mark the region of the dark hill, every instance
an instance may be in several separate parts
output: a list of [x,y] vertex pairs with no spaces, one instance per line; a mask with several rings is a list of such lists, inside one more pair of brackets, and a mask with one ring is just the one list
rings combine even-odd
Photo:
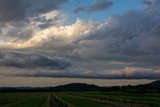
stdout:
[[156,80],[158,81],[155,81],[151,83],[144,85],[151,88],[155,88],[160,89],[160,80]]
[[61,85],[54,87],[4,87],[0,88],[0,92],[53,92],[70,91],[92,91],[109,92],[113,91],[116,92],[127,92],[142,93],[142,94],[145,93],[160,93],[160,82],[159,80],[148,84],[139,85],[135,86],[127,85],[129,86],[121,86],[105,87],[101,87],[94,85],[82,83],[74,83],[65,85]]
[[143,84],[135,86],[127,85],[129,86],[122,86],[120,91],[126,92],[139,93],[143,94],[146,93],[160,93],[160,81],[158,80],[147,84]]
[[65,91],[96,91],[101,90],[104,88],[102,87],[98,87],[100,86],[93,85],[82,83],[71,83],[73,84],[62,85],[54,87],[56,90]]
[[106,91],[107,88],[103,87],[98,87],[100,86],[93,85],[82,83],[71,83],[73,84],[61,85],[54,87],[4,87],[0,88],[0,92],[52,92],[67,91]]
[[147,89],[149,89],[160,90],[160,80],[158,80],[147,84],[139,85],[135,86],[137,87],[141,88],[140,87]]

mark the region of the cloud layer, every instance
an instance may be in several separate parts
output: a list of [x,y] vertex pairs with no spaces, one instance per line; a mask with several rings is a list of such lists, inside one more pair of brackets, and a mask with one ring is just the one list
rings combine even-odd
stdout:
[[70,66],[71,64],[71,63],[62,59],[54,58],[50,58],[45,56],[32,53],[24,53],[8,52],[1,52],[0,55],[0,66],[16,67],[19,68],[28,68],[47,67],[53,69],[65,69],[65,68]]

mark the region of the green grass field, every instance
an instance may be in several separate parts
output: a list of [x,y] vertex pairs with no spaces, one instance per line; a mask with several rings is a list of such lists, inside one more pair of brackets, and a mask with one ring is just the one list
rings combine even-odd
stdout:
[[33,93],[27,92],[25,93],[0,93],[0,107],[160,107],[160,94],[137,94],[130,93],[110,92],[67,92],[47,93]]
[[66,107],[66,104],[63,104],[65,103],[59,100],[51,93],[1,93],[0,96],[0,107]]
[[[90,102],[93,104],[93,102],[95,103],[96,101],[97,105],[97,106],[94,103],[95,107],[98,107],[99,107],[98,105],[101,104],[101,107],[104,107],[104,105],[108,105],[106,107],[114,107],[112,106],[121,107],[160,107],[160,95],[158,94],[137,94],[129,93],[111,92],[106,93],[104,92],[65,92],[63,93],[55,93],[55,95],[67,102],[68,102],[73,105],[79,104],[81,104],[77,102],[82,102],[82,100],[87,103]],[[79,105],[76,107],[85,107],[85,105]]]

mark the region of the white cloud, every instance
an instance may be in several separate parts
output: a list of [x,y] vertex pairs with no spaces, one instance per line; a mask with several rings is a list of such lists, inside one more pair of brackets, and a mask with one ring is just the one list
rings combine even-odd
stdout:
[[[76,41],[76,40],[84,37],[92,32],[95,26],[94,25],[92,22],[86,22],[79,19],[76,19],[78,20],[74,23],[70,25],[62,26],[57,26],[53,25],[47,28],[43,29],[38,29],[37,27],[38,24],[33,25],[33,22],[29,25],[31,30],[34,26],[35,27],[32,33],[32,34],[29,35],[30,31],[27,30],[28,27],[25,27],[19,30],[18,27],[15,27],[11,26],[11,28],[3,28],[5,29],[7,33],[3,34],[5,35],[9,34],[11,36],[4,36],[4,39],[9,38],[9,39],[4,45],[6,44],[7,46],[9,45],[14,48],[26,48],[30,47],[30,48],[34,47],[38,47],[48,45],[55,47],[59,47],[64,46],[70,44],[74,41]],[[24,40],[20,38],[25,38],[25,35],[27,39]],[[46,17],[50,18],[47,16],[46,16]],[[56,14],[58,15],[57,12]],[[16,35],[18,36],[13,36]],[[37,23],[36,21],[35,23]],[[35,29],[36,27],[37,29]],[[30,38],[27,38],[28,37]]]

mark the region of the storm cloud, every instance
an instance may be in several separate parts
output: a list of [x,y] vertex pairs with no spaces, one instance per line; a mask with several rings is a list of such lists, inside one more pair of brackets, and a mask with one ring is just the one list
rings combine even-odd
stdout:
[[1,0],[0,3],[0,21],[6,22],[14,20],[18,20],[26,18],[25,17],[25,10],[27,6],[25,5],[21,5],[22,0]]
[[[7,10],[6,16],[0,15],[1,19],[5,22],[14,21],[29,18],[30,22],[15,22],[10,25],[8,24],[0,29],[0,67],[13,68],[17,69],[11,75],[18,76],[49,77],[67,77],[92,78],[117,79],[115,78],[126,79],[158,79],[160,76],[159,70],[160,66],[160,11],[160,4],[159,0],[145,0],[143,3],[144,7],[140,10],[131,10],[118,14],[113,14],[103,21],[99,22],[88,20],[84,20],[77,18],[73,23],[66,22],[64,13],[57,10],[68,0],[62,0],[58,1],[52,0],[47,1],[41,0],[16,0],[17,4],[16,5],[20,4],[24,6],[21,13],[20,11],[18,16],[11,15],[12,19],[7,19],[9,10],[10,12],[16,14],[17,9],[22,8],[17,6],[11,10],[10,8],[5,6],[5,3],[10,4],[11,0],[2,1],[4,8],[0,10],[0,14]],[[91,13],[108,9],[113,5],[112,1],[106,0],[96,0],[88,7],[79,7],[73,12],[78,13],[83,11]],[[11,71],[1,72],[1,75],[10,75]],[[10,49],[15,52],[2,52]],[[24,72],[18,71],[17,68],[22,68]],[[29,72],[28,68],[36,68]],[[66,58],[74,62],[75,63],[70,63]],[[62,57],[58,59],[56,56]],[[37,5],[36,2],[40,2]],[[96,15],[100,15],[97,12]]]
[[66,3],[69,0],[57,0],[59,1],[55,0],[0,0],[0,22],[4,22],[2,23],[9,22],[23,20],[28,19],[26,18],[34,17],[40,14],[49,12],[50,11],[56,10],[60,8],[62,4]]
[[160,56],[160,43],[159,45],[160,37],[160,18],[160,14],[158,10],[160,6],[160,2],[159,4],[155,4],[151,6],[146,7],[143,11],[130,11],[123,13],[125,14],[118,15],[114,15],[110,17],[103,23],[98,26],[96,30],[93,31],[88,35],[83,38],[79,41],[78,40],[79,46],[79,48],[75,50],[75,52],[80,54],[83,58],[90,57],[90,59],[109,60],[121,61],[128,62],[149,62],[153,64],[159,65],[160,61],[159,62]]
[[85,7],[81,6],[83,7],[78,7],[72,12],[77,13],[78,13],[86,11],[87,13],[91,13],[101,11],[103,11],[110,8],[113,4],[113,2],[108,0],[94,0],[92,5],[88,7]]
[[33,53],[25,53],[9,52],[1,52],[0,55],[0,66],[16,67],[19,68],[37,68],[37,67],[41,68],[46,67],[54,69],[65,69],[65,68],[70,66],[71,64],[71,62],[61,59],[55,58],[50,58],[46,56],[41,55]]

